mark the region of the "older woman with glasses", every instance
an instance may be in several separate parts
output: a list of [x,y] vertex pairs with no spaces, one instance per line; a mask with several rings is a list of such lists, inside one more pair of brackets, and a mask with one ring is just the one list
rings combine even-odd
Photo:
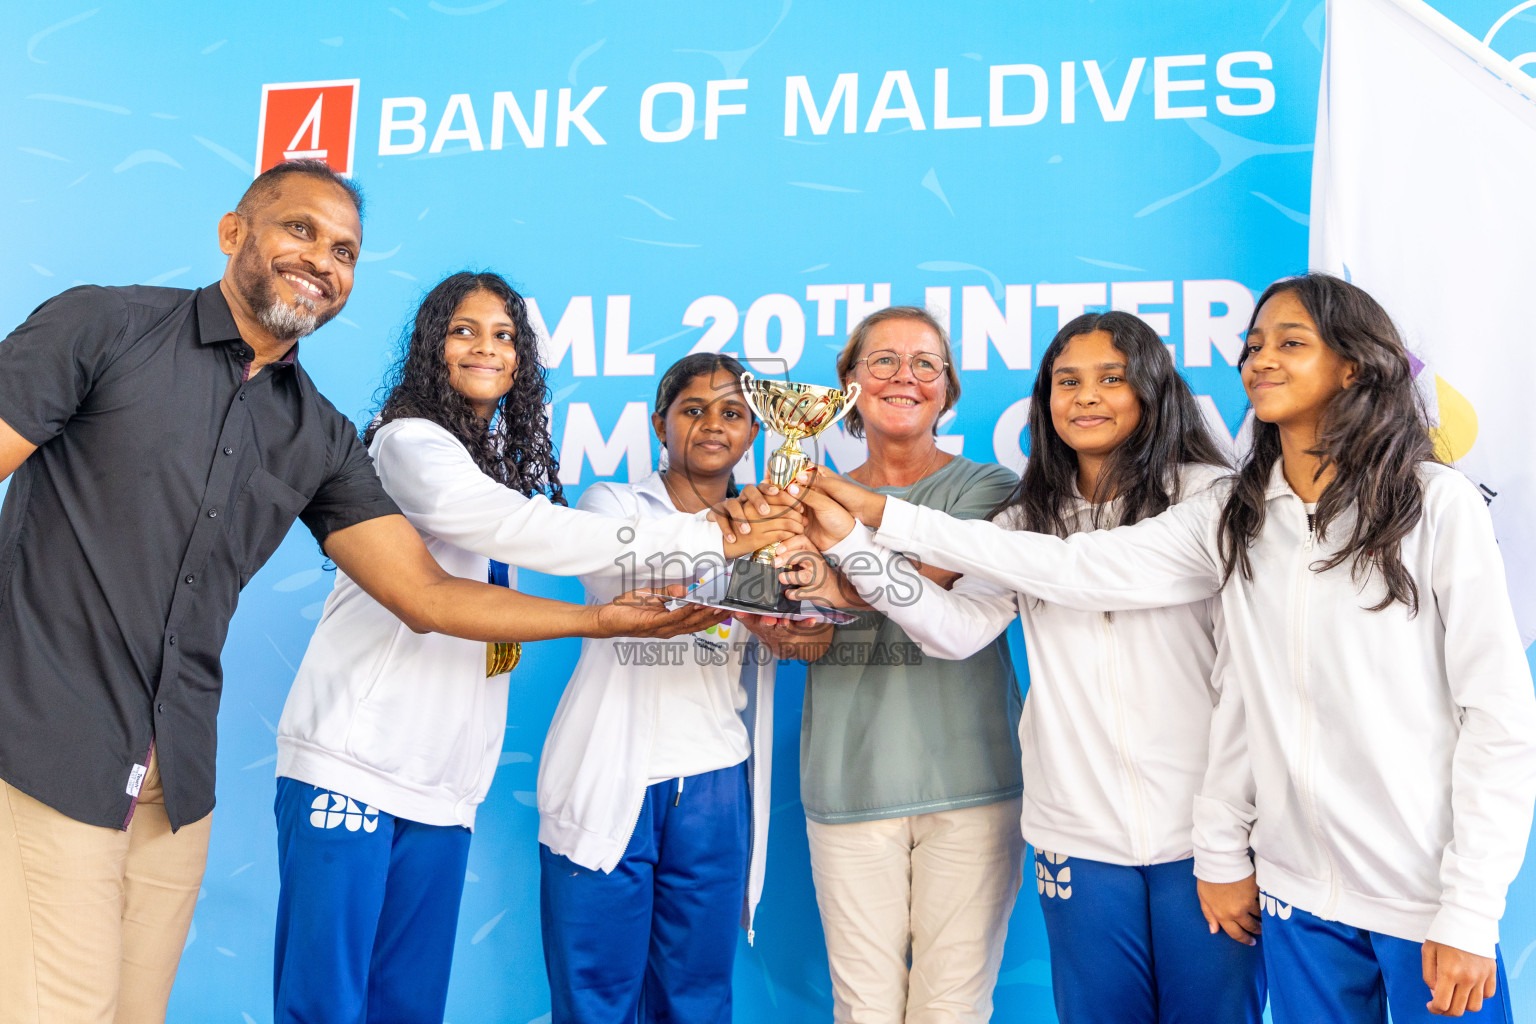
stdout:
[[[856,622],[797,635],[810,664],[804,702],[800,780],[814,879],[831,969],[836,1021],[984,1022],[988,1019],[1008,921],[1021,880],[1020,759],[1016,736],[1020,700],[1005,636],[961,662],[926,658],[900,627],[861,601],[840,571],[819,563],[815,583],[797,596],[859,611]],[[961,391],[944,330],[924,309],[893,306],[870,315],[851,335],[836,364],[843,387],[856,380],[864,390],[845,420],[848,431],[867,438],[868,458],[846,475],[867,487],[964,518],[985,518],[1008,496],[1018,480],[1010,470],[949,454],[937,445],[937,421],[955,405]],[[948,587],[956,574],[923,567],[922,574]],[[842,571],[872,573],[849,557]],[[795,559],[821,559],[804,550]]]

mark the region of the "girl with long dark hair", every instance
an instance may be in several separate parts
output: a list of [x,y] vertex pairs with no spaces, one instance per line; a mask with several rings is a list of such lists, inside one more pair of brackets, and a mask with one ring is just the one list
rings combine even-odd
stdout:
[[[619,1024],[648,1021],[730,1024],[731,980],[738,925],[750,931],[766,864],[774,662],[731,618],[663,646],[620,640],[588,640],[553,718],[540,760],[537,794],[540,821],[541,917],[554,1024]],[[639,522],[722,507],[735,492],[732,474],[759,432],[741,389],[742,366],[729,356],[698,352],[667,369],[658,386],[651,423],[666,455],[663,468],[631,484],[598,482],[583,492],[579,508]],[[629,587],[698,582],[698,567],[663,558],[612,564],[582,576],[590,600],[600,602]]]
[[[967,575],[947,589],[924,582],[893,596],[876,576],[853,577],[870,599],[933,657],[968,658],[1021,617],[1031,675],[1019,728],[1023,783],[1021,834],[1035,849],[1035,883],[1047,929],[1056,1008],[1061,1024],[1154,1024],[1167,1020],[1260,1021],[1265,1001],[1260,951],[1208,933],[1197,896],[1191,842],[1193,804],[1204,774],[1215,690],[1214,600],[1110,614],[1048,603]],[[991,518],[1002,527],[1060,537],[1149,519],[1227,475],[1227,465],[1158,335],[1140,318],[1119,312],[1082,314],[1061,328],[1041,359],[1029,410],[1030,456],[1020,484]],[[831,555],[861,549],[861,538],[851,534]]]
[[1195,872],[1208,925],[1244,942],[1260,934],[1276,1022],[1370,1022],[1427,1020],[1432,1013],[1506,1022],[1511,1011],[1496,940],[1507,887],[1522,863],[1536,796],[1536,703],[1485,501],[1469,480],[1437,462],[1405,348],[1387,313],[1363,290],[1326,274],[1277,281],[1262,295],[1250,325],[1240,371],[1256,417],[1254,443],[1235,480],[1132,526],[1062,539],[948,519],[829,478],[816,485],[878,531],[885,544],[1053,602],[1109,612],[1220,597],[1220,699],[1213,721],[1210,762],[1194,814]]
[[[520,651],[515,643],[487,645],[412,631],[339,572],[279,723],[276,807],[281,885],[276,936],[275,1020],[441,1022],[470,835],[501,755],[510,671]],[[545,411],[545,376],[523,298],[496,274],[461,272],[429,291],[415,316],[378,417],[365,434],[381,481],[445,571],[515,586],[515,566],[568,576],[659,553],[712,563],[789,532],[781,521],[761,524],[757,536],[722,544],[721,529],[692,516],[640,519],[609,518],[564,507]],[[626,595],[588,608],[585,637],[645,634],[640,605]],[[696,632],[717,622],[720,616],[700,610],[654,636]],[[532,633],[507,640],[543,639]]]

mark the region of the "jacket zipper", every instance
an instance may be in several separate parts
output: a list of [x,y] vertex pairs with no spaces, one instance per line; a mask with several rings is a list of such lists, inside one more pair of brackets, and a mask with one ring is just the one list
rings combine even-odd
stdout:
[[1116,724],[1118,753],[1130,784],[1131,796],[1136,822],[1136,831],[1132,841],[1138,848],[1135,852],[1138,863],[1145,864],[1149,862],[1150,841],[1142,782],[1131,757],[1118,671],[1118,660],[1110,618],[1106,612],[1100,619],[1108,666]]
[[1329,896],[1317,916],[1331,920],[1338,902],[1340,887],[1335,860],[1324,838],[1318,818],[1312,780],[1312,706],[1305,682],[1306,634],[1306,601],[1311,575],[1310,562],[1316,539],[1314,517],[1309,512],[1306,516],[1306,535],[1298,565],[1297,594],[1293,610],[1292,633],[1294,638],[1293,659],[1294,683],[1300,706],[1300,735],[1298,747],[1298,786],[1313,839],[1327,861]]

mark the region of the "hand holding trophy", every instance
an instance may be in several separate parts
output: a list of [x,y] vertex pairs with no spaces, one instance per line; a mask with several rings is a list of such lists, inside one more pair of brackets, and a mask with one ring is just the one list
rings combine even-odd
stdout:
[[[766,482],[784,490],[811,461],[798,442],[815,436],[838,422],[852,407],[860,392],[860,385],[852,383],[846,391],[830,387],[756,378],[749,372],[741,376],[742,389],[748,403],[759,419],[770,429],[784,437],[784,443],[767,458]],[[732,566],[730,583],[725,597],[726,603],[757,614],[782,615],[799,611],[799,602],[787,597],[773,561],[779,545],[772,544],[758,550],[751,556],[737,559]]]
[[[764,482],[784,490],[811,461],[810,456],[799,447],[802,440],[815,436],[844,418],[862,390],[856,382],[844,390],[823,386],[757,378],[749,372],[742,374],[740,381],[747,403],[761,422],[784,438],[783,444],[769,455]],[[842,621],[840,613],[803,613],[800,601],[788,598],[773,561],[779,545],[775,542],[736,560],[730,566],[729,582],[723,596],[708,597],[697,591],[686,600],[750,614]]]

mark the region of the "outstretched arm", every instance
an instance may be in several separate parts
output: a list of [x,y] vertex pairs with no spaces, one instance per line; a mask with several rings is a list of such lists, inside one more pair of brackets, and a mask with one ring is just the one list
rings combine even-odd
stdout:
[[[788,535],[782,519],[762,526],[768,540],[723,540],[721,528],[696,516],[679,513],[658,518],[627,515],[616,509],[588,510],[559,507],[540,494],[530,498],[494,480],[476,465],[462,445],[441,427],[420,419],[390,423],[375,444],[375,464],[381,483],[413,525],[425,533],[481,555],[532,570],[557,575],[579,575],[609,570],[625,555],[644,560],[655,555],[713,564],[747,551],[749,541],[759,545]],[[604,485],[596,485],[588,491],[601,491]]]
[[[869,526],[879,525],[874,538],[884,546],[1001,586],[1083,611],[1115,611],[1185,604],[1212,596],[1220,589],[1222,576],[1208,536],[1220,509],[1220,494],[1210,490],[1171,507],[1161,515],[1126,527],[1060,538],[1040,533],[1010,530],[986,520],[960,520],[936,510],[875,494],[819,468],[813,486]],[[807,534],[820,546],[839,542],[853,526],[828,531],[820,525],[827,518],[817,512]]]
[[[948,588],[927,578],[908,558],[879,544],[865,527],[858,525],[842,540],[827,551],[838,559],[843,576],[869,607],[880,612],[901,627],[930,656],[952,660],[961,660],[979,651],[998,636],[1018,614],[1014,593],[975,577],[962,576]],[[800,561],[784,577],[802,586],[814,586],[814,574],[827,563]],[[818,519],[825,522],[829,515],[830,499],[814,492],[807,497],[807,505],[822,512]]]
[[387,515],[336,530],[327,536],[323,547],[327,556],[365,591],[416,632],[439,632],[475,641],[529,641],[559,637],[670,636],[702,630],[725,616],[713,610],[691,605],[672,613],[665,610],[663,598],[627,594],[606,605],[578,605],[531,596],[509,589],[459,578],[444,571],[428,552],[415,528],[401,515]]

